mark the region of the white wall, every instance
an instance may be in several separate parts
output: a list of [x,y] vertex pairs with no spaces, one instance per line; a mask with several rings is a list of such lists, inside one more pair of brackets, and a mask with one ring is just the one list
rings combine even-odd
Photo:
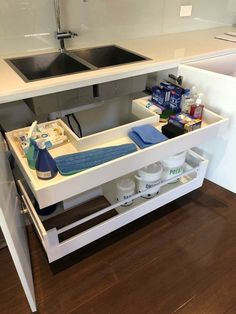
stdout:
[[[79,33],[79,37],[67,42],[68,47],[73,45],[82,46],[104,43],[109,43],[116,39],[124,39],[134,37],[140,37],[173,32],[187,31],[197,29],[214,27],[224,25],[230,25],[236,21],[236,0],[134,0],[61,0],[63,19],[62,23],[65,29],[68,28]],[[40,49],[45,50],[52,48],[56,48],[58,44],[54,37],[54,33],[56,29],[53,6],[53,0],[0,0],[0,54],[6,54],[18,52],[31,51]],[[193,15],[189,18],[179,18],[179,8],[181,4],[193,4]]]

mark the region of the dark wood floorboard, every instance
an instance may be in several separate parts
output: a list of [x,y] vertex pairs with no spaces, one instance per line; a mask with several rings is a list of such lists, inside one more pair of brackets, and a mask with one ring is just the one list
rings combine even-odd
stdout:
[[[236,314],[236,195],[206,181],[203,187],[173,202],[127,226],[107,237],[81,250],[50,266],[34,232],[30,229],[29,236],[34,274],[36,294],[38,302],[38,313],[45,314],[53,313],[64,314],[160,314],[176,313],[181,314]],[[29,308],[7,249],[2,249],[0,253],[0,313],[30,313]]]

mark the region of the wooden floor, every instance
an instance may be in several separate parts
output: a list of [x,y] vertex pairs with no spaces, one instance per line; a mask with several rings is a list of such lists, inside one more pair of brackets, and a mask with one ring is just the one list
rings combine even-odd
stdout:
[[[41,247],[34,233],[30,232],[30,241],[39,313],[76,314],[149,314],[153,313],[204,314],[236,314],[236,195],[206,181],[202,188],[163,207],[159,210],[120,230],[109,237],[64,260],[63,263],[55,263],[52,270],[49,266]],[[30,313],[26,300],[7,249],[1,249],[0,254],[0,314]]]

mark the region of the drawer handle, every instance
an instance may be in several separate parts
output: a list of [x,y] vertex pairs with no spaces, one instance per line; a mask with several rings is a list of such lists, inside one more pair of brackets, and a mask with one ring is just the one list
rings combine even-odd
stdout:
[[21,212],[23,214],[28,214],[29,212],[29,211],[26,204],[27,204],[25,199],[24,195],[21,194],[21,203],[22,207]]
[[29,212],[27,208],[22,208],[21,210],[21,214],[24,215],[24,214],[28,214]]

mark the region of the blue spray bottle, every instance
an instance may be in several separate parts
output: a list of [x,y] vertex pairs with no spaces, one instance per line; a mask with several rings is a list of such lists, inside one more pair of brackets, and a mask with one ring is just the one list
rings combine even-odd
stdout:
[[44,139],[42,140],[37,142],[38,148],[38,154],[36,164],[35,166],[37,175],[39,179],[47,180],[52,178],[55,177],[58,171],[55,160],[52,157],[46,148]]

